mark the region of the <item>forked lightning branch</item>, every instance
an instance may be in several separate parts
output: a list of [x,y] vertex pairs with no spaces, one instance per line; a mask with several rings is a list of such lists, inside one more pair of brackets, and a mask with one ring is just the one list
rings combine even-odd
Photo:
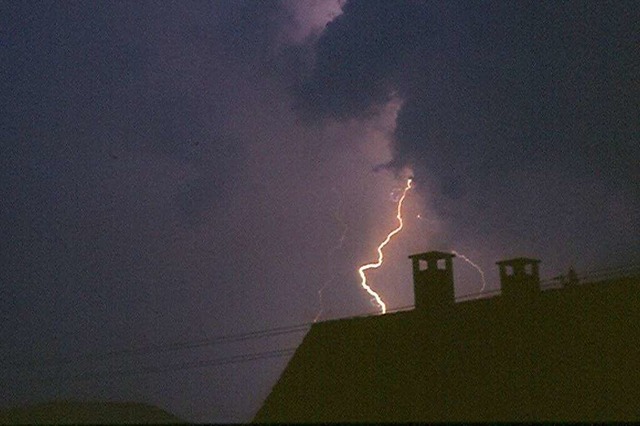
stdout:
[[409,178],[397,205],[397,213],[396,217],[399,223],[397,227],[389,233],[385,239],[377,248],[378,257],[376,263],[369,263],[362,266],[357,270],[361,278],[361,282],[360,283],[363,289],[370,295],[371,295],[379,306],[382,314],[386,314],[386,305],[378,293],[371,288],[368,284],[365,272],[370,269],[378,269],[383,263],[384,258],[382,250],[390,241],[392,237],[399,233],[403,229],[402,209],[402,205],[408,191],[411,187],[412,179]]
[[[412,187],[412,179],[408,178],[401,196],[398,201],[396,217],[398,221],[398,226],[390,232],[382,242],[378,245],[377,250],[378,256],[376,262],[363,265],[357,270],[361,279],[360,286],[368,293],[381,309],[381,313],[385,314],[387,310],[386,304],[383,300],[379,293],[374,290],[368,283],[365,271],[372,269],[376,269],[382,266],[384,260],[383,249],[391,240],[397,234],[403,229],[402,206],[408,192]],[[480,267],[465,256],[455,251],[452,252],[468,263],[480,273],[482,284],[481,292],[485,290],[486,285],[485,280],[484,273]]]

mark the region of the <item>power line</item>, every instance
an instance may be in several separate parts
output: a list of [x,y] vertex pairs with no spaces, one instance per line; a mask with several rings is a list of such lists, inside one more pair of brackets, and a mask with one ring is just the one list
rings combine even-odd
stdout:
[[586,271],[585,274],[591,274],[598,273],[606,271],[630,270],[636,269],[640,269],[640,263],[636,264],[634,264],[622,266],[614,267],[603,268]]
[[[211,346],[227,343],[246,341],[308,331],[314,323],[309,322],[236,334],[223,335],[208,339],[178,342],[161,345],[151,345],[135,348],[115,350],[99,353],[93,353],[64,358],[52,358],[40,360],[20,361],[2,360],[8,366],[2,369],[14,368],[27,368],[51,366],[61,366],[79,362],[96,361],[102,361],[111,358],[130,356],[141,356],[153,354],[172,352]],[[404,305],[388,311],[390,313],[411,309],[415,305]],[[356,316],[368,316],[378,314],[378,312],[370,311]]]
[[[621,267],[605,268],[588,271],[580,274],[576,274],[579,281],[586,282],[593,282],[593,280],[598,280],[618,278],[626,276],[635,276],[640,275],[640,264],[638,265],[629,265]],[[560,275],[555,277],[549,278],[541,281],[541,287],[551,287],[557,285],[561,285],[568,277],[565,275]]]
[[233,334],[220,336],[210,339],[205,339],[197,341],[189,341],[172,343],[164,345],[151,345],[138,348],[115,350],[105,352],[80,355],[74,357],[62,358],[53,358],[36,361],[34,360],[26,362],[6,362],[10,365],[5,368],[27,368],[47,366],[57,366],[86,361],[101,361],[110,358],[127,356],[144,355],[171,352],[210,346],[214,346],[219,344],[244,341],[276,336],[298,332],[307,331],[313,323],[306,323],[296,325],[273,328],[238,334]]
[[107,370],[103,371],[86,373],[77,375],[57,376],[53,375],[35,379],[38,381],[53,383],[58,383],[62,381],[73,381],[97,379],[118,376],[129,376],[166,373],[171,372],[192,369],[226,365],[280,357],[292,355],[296,352],[296,348],[286,348],[275,350],[237,355],[214,359],[168,364],[157,367],[150,367],[134,369]]
[[[99,353],[87,354],[64,358],[52,358],[41,360],[34,360],[18,362],[4,359],[2,363],[9,364],[1,369],[5,370],[12,368],[22,369],[29,368],[44,368],[48,366],[60,366],[85,361],[102,361],[110,358],[130,356],[140,356],[186,350],[212,346],[226,343],[239,342],[309,331],[314,322],[297,324],[236,334],[223,335],[209,339],[205,339],[194,341],[187,341],[171,343],[163,345],[152,345],[136,348],[115,350]],[[601,275],[613,276],[625,272],[640,270],[640,265],[632,265],[623,267],[595,270],[579,276],[582,281]],[[501,294],[501,289],[471,293],[456,297],[456,302],[464,301],[475,298],[486,297]],[[369,311],[355,316],[340,318],[339,320],[376,315],[380,315],[378,311]],[[397,307],[387,312],[394,313],[412,309],[416,306],[412,304]],[[558,283],[558,277],[541,280],[541,287],[550,284]],[[242,357],[245,355],[239,355],[235,357]]]
[[[50,376],[36,379],[40,381],[58,383],[62,381],[74,381],[119,376],[128,376],[164,373],[183,370],[226,365],[287,356],[293,355],[298,348],[289,347],[275,350],[236,355],[214,359],[170,364],[157,367],[152,367],[133,369],[107,370],[76,375],[60,376]],[[270,335],[298,331],[302,327],[310,326],[315,323],[311,322],[292,326],[282,327],[235,335],[222,336],[218,339],[233,340],[242,337],[255,338],[254,335],[263,333]],[[93,354],[102,357],[106,357],[110,354],[124,355],[139,351],[144,348],[133,350],[112,351],[104,354]],[[404,305],[388,311],[389,313],[398,312],[413,308],[415,305]],[[183,348],[195,347],[201,342],[193,342]],[[378,314],[378,310],[360,315],[362,317],[372,314]],[[179,344],[165,346],[160,349],[169,349]],[[350,319],[348,318],[340,318],[339,320]],[[71,361],[67,358],[64,362]],[[39,368],[47,368],[45,365]]]
[[[52,358],[41,360],[34,360],[19,362],[4,359],[4,363],[9,365],[3,369],[14,368],[28,368],[54,366],[61,366],[79,362],[96,361],[102,361],[111,358],[130,356],[141,356],[153,354],[172,352],[211,346],[226,343],[238,342],[308,331],[314,322],[308,322],[289,326],[285,326],[237,334],[224,335],[208,339],[193,341],[176,342],[164,345],[152,345],[136,348],[107,351],[102,353],[93,353],[64,358]],[[396,312],[413,308],[415,305],[406,305],[389,310],[389,313]],[[368,316],[379,313],[370,311],[357,316]]]

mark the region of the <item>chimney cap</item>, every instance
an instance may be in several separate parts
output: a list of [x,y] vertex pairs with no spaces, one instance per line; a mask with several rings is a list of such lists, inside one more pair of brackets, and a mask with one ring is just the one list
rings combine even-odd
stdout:
[[450,259],[456,256],[451,253],[442,252],[438,251],[431,251],[423,253],[415,254],[408,256],[408,258],[412,259],[416,258],[425,260],[442,259]]
[[497,265],[514,265],[535,264],[542,262],[538,259],[522,257],[517,257],[519,258],[514,258],[506,260],[504,260],[496,262]]

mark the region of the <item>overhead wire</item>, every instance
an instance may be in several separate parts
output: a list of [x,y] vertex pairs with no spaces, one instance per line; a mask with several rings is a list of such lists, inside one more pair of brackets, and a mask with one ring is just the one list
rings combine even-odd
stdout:
[[[149,345],[137,348],[114,350],[98,353],[85,354],[66,358],[54,358],[16,362],[12,360],[5,359],[1,362],[6,365],[0,368],[0,370],[34,368],[43,368],[60,366],[87,361],[102,361],[112,358],[132,356],[140,356],[207,347],[227,343],[247,341],[290,334],[300,332],[308,332],[315,322],[306,322],[297,324],[242,333],[223,335],[208,339],[178,342],[161,345]],[[189,363],[173,364],[162,368],[171,368],[182,365],[186,368],[194,368],[207,365],[223,365],[228,363],[241,362],[262,359],[262,355],[273,356],[280,352],[282,357],[290,351],[295,351],[294,347],[272,351],[237,355],[215,360],[201,361]],[[587,282],[589,278],[604,275],[611,277],[622,273],[640,271],[640,265],[630,265],[625,267],[598,269],[579,275],[580,281]],[[464,294],[456,297],[456,303],[474,298],[487,297],[500,294],[501,290],[495,290]],[[336,319],[340,320],[370,316],[379,314],[378,310],[366,312],[349,317]],[[416,307],[412,304],[397,307],[388,311],[388,313],[402,312]],[[542,280],[540,285],[556,282],[558,277]],[[157,369],[147,369],[143,371],[153,372]]]
[[79,374],[65,375],[61,375],[51,374],[47,376],[43,376],[39,374],[34,379],[39,382],[59,383],[69,381],[78,381],[96,379],[101,379],[119,376],[130,376],[167,373],[184,370],[226,365],[289,356],[295,354],[296,348],[286,348],[274,350],[237,355],[213,359],[167,364],[156,367],[147,367],[127,369],[110,369]]
[[3,360],[3,363],[9,364],[11,368],[31,368],[35,366],[57,366],[86,361],[101,361],[110,358],[135,355],[145,355],[177,351],[217,345],[217,344],[237,342],[300,332],[308,330],[313,323],[305,323],[290,326],[286,326],[237,334],[224,335],[208,339],[204,339],[196,341],[188,341],[171,343],[163,345],[150,345],[142,347],[107,351],[108,352],[84,354],[72,357],[62,358],[53,358],[18,362],[14,362]]

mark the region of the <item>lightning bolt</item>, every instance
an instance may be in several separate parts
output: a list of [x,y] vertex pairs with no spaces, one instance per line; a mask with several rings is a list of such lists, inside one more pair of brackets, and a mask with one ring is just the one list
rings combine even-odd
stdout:
[[389,233],[383,242],[377,247],[378,257],[377,262],[363,265],[357,270],[361,278],[361,286],[368,294],[372,296],[380,307],[382,315],[386,313],[386,305],[378,293],[373,290],[367,283],[367,279],[365,273],[366,270],[379,268],[383,262],[383,254],[382,250],[390,241],[392,237],[401,231],[403,227],[402,210],[402,205],[408,191],[411,187],[412,179],[409,178],[403,191],[402,195],[398,201],[396,218],[398,219],[399,225]]
[[457,252],[458,251],[452,250],[452,253],[461,258],[468,263],[473,267],[479,272],[481,277],[482,285],[480,292],[482,292],[485,290],[486,284],[484,273],[482,269],[476,264],[464,255]]
[[[327,260],[329,264],[332,264],[333,255],[343,247],[348,229],[346,222],[342,218],[340,214],[342,204],[342,200],[340,197],[334,215],[335,219],[339,222],[342,228],[342,231],[337,243],[329,251],[327,255]],[[335,281],[336,277],[335,271],[333,271],[331,276],[326,280],[318,291],[319,309],[313,321],[315,324],[324,312],[323,293],[326,288]],[[331,189],[336,193],[338,192],[335,187]]]

